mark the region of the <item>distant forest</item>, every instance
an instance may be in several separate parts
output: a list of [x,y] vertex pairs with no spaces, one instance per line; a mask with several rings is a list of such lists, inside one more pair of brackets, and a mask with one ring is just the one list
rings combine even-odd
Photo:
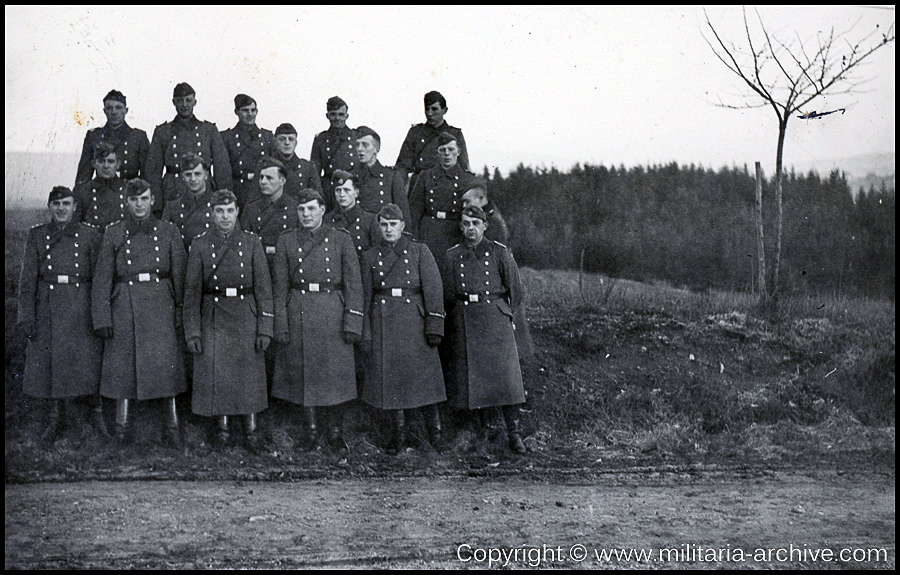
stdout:
[[[496,169],[493,175],[484,170],[490,196],[510,226],[510,246],[519,264],[536,268],[580,269],[582,252],[585,271],[643,281],[660,281],[693,289],[720,289],[752,291],[757,273],[756,230],[754,218],[755,174],[746,167],[715,170],[674,164],[633,168],[577,165],[569,172],[520,166],[505,178]],[[854,198],[843,173],[835,170],[826,179],[813,172],[805,174],[788,173],[784,183],[784,224],[781,293],[832,294],[894,298],[895,280],[895,190],[882,184],[880,188],[860,189]],[[767,266],[771,269],[774,250],[776,215],[773,178],[766,181],[763,188]]]

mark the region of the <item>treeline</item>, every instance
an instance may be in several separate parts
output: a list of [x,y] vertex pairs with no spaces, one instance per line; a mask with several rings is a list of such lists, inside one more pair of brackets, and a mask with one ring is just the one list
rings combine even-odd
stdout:
[[[511,247],[520,265],[542,268],[579,269],[583,254],[584,270],[643,281],[658,280],[695,289],[716,288],[752,291],[757,275],[756,228],[754,219],[755,175],[747,167],[716,170],[673,164],[633,168],[577,165],[569,172],[520,166],[505,178],[498,172],[484,173],[491,197],[509,223]],[[815,173],[786,175],[784,186],[784,216],[781,285],[782,293],[798,292],[894,297],[895,267],[894,188],[859,190],[855,200],[843,173],[835,170],[825,179]],[[771,271],[775,239],[774,177],[763,185],[767,265]]]

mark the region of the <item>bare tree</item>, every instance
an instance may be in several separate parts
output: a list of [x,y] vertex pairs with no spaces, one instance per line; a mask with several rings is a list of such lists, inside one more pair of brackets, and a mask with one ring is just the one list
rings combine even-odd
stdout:
[[778,120],[778,136],[776,162],[776,243],[771,290],[761,292],[762,298],[777,298],[781,255],[783,214],[782,205],[783,158],[784,142],[789,119],[819,96],[854,93],[863,82],[852,74],[865,59],[895,39],[894,23],[884,32],[878,26],[855,43],[847,40],[856,24],[844,32],[835,34],[833,26],[827,35],[817,35],[814,40],[802,41],[798,35],[786,42],[770,34],[757,11],[758,31],[752,31],[744,8],[743,15],[747,46],[732,43],[721,38],[704,10],[706,21],[714,40],[702,35],[718,59],[743,81],[749,91],[741,95],[739,104],[731,104],[719,101],[718,106],[736,109],[772,107]]

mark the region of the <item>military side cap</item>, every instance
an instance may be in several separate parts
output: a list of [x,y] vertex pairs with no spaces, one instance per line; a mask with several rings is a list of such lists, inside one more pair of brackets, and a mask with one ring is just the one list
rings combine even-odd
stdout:
[[346,102],[338,96],[333,96],[327,100],[327,111],[336,110],[340,108],[347,106]]
[[382,218],[386,220],[399,220],[403,221],[405,219],[399,206],[393,203],[389,203],[380,209],[377,214],[377,218]]
[[463,209],[462,214],[464,216],[481,219],[483,221],[487,222],[488,218],[482,208],[475,206],[470,206]]
[[54,186],[50,192],[48,198],[48,203],[57,200],[63,199],[67,197],[73,197],[74,199],[74,194],[72,190],[64,186]]
[[281,173],[286,177],[287,173],[286,167],[282,162],[277,159],[270,156],[261,156],[257,164],[257,172],[269,168],[274,167],[278,168]]
[[125,95],[121,92],[117,90],[112,90],[103,98],[103,102],[111,100],[115,101],[120,102],[124,105],[126,105],[126,99]]
[[275,132],[275,136],[282,134],[291,134],[296,135],[298,134],[296,130],[291,123],[283,123],[278,126]]
[[311,188],[307,188],[300,191],[295,197],[295,198],[299,204],[304,204],[314,200],[318,201],[322,205],[324,205],[324,201],[321,194],[316,190]]
[[431,91],[426,93],[424,97],[424,104],[426,107],[434,103],[440,103],[442,107],[446,107],[446,101],[440,92],[436,91]]
[[234,193],[231,190],[225,189],[214,191],[209,204],[212,206],[223,205],[228,205],[232,203],[236,203],[237,199]]
[[128,181],[126,187],[126,197],[140,196],[150,188],[150,185],[147,181],[140,178],[135,178]]
[[443,146],[453,142],[457,141],[457,137],[451,133],[444,131],[446,132],[441,132],[439,136],[438,141],[439,146]]
[[366,136],[372,136],[376,143],[380,146],[380,136],[372,129],[367,126],[360,126],[356,128],[357,136],[356,140],[358,140]]
[[253,98],[248,95],[244,94],[237,94],[234,99],[235,108],[236,110],[251,104],[256,104],[256,102]]
[[173,97],[184,97],[195,94],[194,89],[190,85],[185,82],[183,82],[176,85],[173,92]]
[[358,177],[351,173],[347,171],[338,169],[333,174],[331,180],[332,185],[335,187],[342,185],[345,181],[350,180],[354,181],[355,186],[359,187]]

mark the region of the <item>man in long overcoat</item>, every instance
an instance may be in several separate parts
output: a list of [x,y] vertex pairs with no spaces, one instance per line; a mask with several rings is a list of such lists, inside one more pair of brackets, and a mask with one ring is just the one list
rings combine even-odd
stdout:
[[125,181],[138,177],[143,177],[150,145],[146,131],[130,127],[125,120],[128,111],[125,94],[117,90],[112,90],[103,98],[104,112],[108,122],[102,127],[91,129],[86,134],[77,170],[75,188],[91,180],[94,174],[93,156],[97,143],[108,142],[114,147],[119,161],[119,177]]
[[175,224],[181,233],[186,251],[196,237],[211,230],[213,224],[212,207],[211,202],[214,191],[209,180],[208,166],[201,156],[190,153],[185,155],[183,162],[182,180],[185,185],[185,191],[173,201],[166,203],[161,220]]
[[325,199],[326,211],[333,209],[333,190],[331,186],[331,179],[334,172],[339,169],[352,172],[358,161],[356,155],[356,131],[345,124],[349,116],[347,103],[339,97],[335,96],[328,99],[326,106],[326,117],[331,125],[327,130],[319,133],[314,138],[310,155],[310,159],[315,165],[321,177],[321,190]]
[[112,143],[104,141],[98,143],[94,149],[93,168],[96,172],[96,176],[78,186],[74,191],[76,202],[75,220],[90,224],[103,234],[108,225],[122,220],[127,214],[125,198],[126,181],[117,176],[117,171],[120,165],[118,153]]
[[297,131],[290,123],[283,123],[277,127],[274,137],[274,150],[272,157],[283,163],[287,172],[287,178],[283,189],[288,195],[295,196],[303,189],[312,188],[322,192],[322,185],[318,170],[314,162],[298,157],[295,151],[297,144]]
[[102,343],[92,331],[90,293],[95,261],[100,250],[101,236],[97,230],[74,219],[76,200],[72,190],[58,185],[49,193],[48,206],[51,217],[50,222],[34,226],[28,233],[19,284],[18,303],[18,321],[21,329],[28,338],[23,387],[23,392],[31,396],[50,400],[49,423],[42,437],[46,442],[55,439],[63,424],[63,401],[75,397],[92,395],[95,399],[95,424],[102,435],[107,433],[103,422],[99,391]]
[[356,150],[359,162],[353,172],[359,179],[359,195],[358,202],[363,209],[375,213],[388,204],[393,203],[400,208],[406,221],[409,217],[409,205],[405,179],[399,171],[382,165],[377,156],[380,150],[381,144],[380,136],[373,130],[365,125],[357,128]]
[[178,447],[181,443],[175,396],[186,389],[182,344],[178,335],[181,321],[186,254],[180,232],[174,224],[157,220],[151,212],[154,199],[148,181],[133,178],[128,184],[126,193],[129,215],[121,222],[108,226],[96,265],[92,293],[92,313],[95,332],[105,340],[100,390],[101,395],[116,400],[116,436],[123,441],[130,441],[134,401],[164,398],[166,415],[164,439]]
[[238,94],[234,99],[235,113],[238,117],[238,123],[233,127],[221,132],[222,139],[230,159],[233,191],[238,199],[238,208],[242,209],[249,202],[259,198],[260,193],[255,181],[257,165],[262,156],[272,156],[274,149],[274,136],[271,131],[259,128],[256,123],[258,111],[256,100],[245,94]]
[[378,244],[363,254],[361,265],[365,311],[363,347],[368,349],[368,366],[361,400],[377,408],[393,411],[394,430],[389,452],[395,453],[405,448],[406,426],[404,410],[421,408],[432,445],[437,451],[442,449],[440,417],[437,404],[447,399],[438,348],[444,332],[443,290],[438,266],[426,245],[403,233],[405,226],[402,212],[396,204],[389,204],[378,212],[378,221],[382,237]]
[[232,185],[231,165],[228,154],[219,132],[214,123],[198,120],[193,112],[197,102],[195,90],[188,83],[180,83],[174,88],[172,101],[177,113],[175,119],[155,127],[146,166],[146,179],[151,185],[155,197],[154,214],[158,218],[163,211],[165,203],[178,197],[184,190],[181,174],[183,157],[189,152],[199,155],[212,167],[212,176],[215,189],[231,189]]
[[257,414],[268,407],[264,354],[273,334],[273,316],[271,281],[259,236],[239,229],[237,225],[238,212],[236,195],[227,190],[215,192],[211,202],[216,228],[200,236],[191,245],[187,267],[184,301],[184,330],[188,349],[194,356],[192,409],[195,414],[216,417],[218,442],[223,445],[230,441],[229,417],[243,415],[245,445],[253,452],[259,447]]
[[306,407],[310,437],[309,448],[315,448],[319,442],[318,409],[333,406],[329,419],[329,443],[338,450],[344,448],[342,433],[342,404],[357,397],[353,344],[359,343],[363,325],[362,296],[359,260],[349,233],[322,223],[326,208],[318,190],[307,189],[299,195],[298,216],[301,227],[280,236],[276,248],[273,286],[275,314],[275,337],[280,346],[276,358],[272,396]]
[[437,258],[442,258],[445,251],[457,243],[460,237],[459,224],[462,208],[462,196],[476,179],[475,175],[465,170],[458,162],[460,152],[455,135],[447,133],[440,134],[438,151],[439,165],[424,171],[420,174],[409,196],[411,233],[417,239],[423,241]]
[[451,126],[444,120],[444,116],[448,110],[446,99],[438,91],[432,91],[425,94],[424,99],[424,111],[426,118],[426,122],[412,125],[402,145],[394,168],[403,172],[404,178],[409,180],[408,190],[413,190],[417,178],[421,173],[438,165],[437,149],[440,145],[440,135],[445,132],[453,135],[458,143],[460,156],[459,162],[464,170],[470,170],[470,165],[465,141],[461,129]]
[[458,409],[476,410],[501,406],[507,429],[510,449],[519,453],[526,452],[519,429],[519,405],[525,402],[524,388],[513,329],[514,310],[521,302],[521,287],[517,265],[507,247],[495,241],[484,239],[487,217],[481,208],[471,206],[463,210],[461,224],[464,240],[445,253],[442,276],[447,317],[447,381],[451,404]]

